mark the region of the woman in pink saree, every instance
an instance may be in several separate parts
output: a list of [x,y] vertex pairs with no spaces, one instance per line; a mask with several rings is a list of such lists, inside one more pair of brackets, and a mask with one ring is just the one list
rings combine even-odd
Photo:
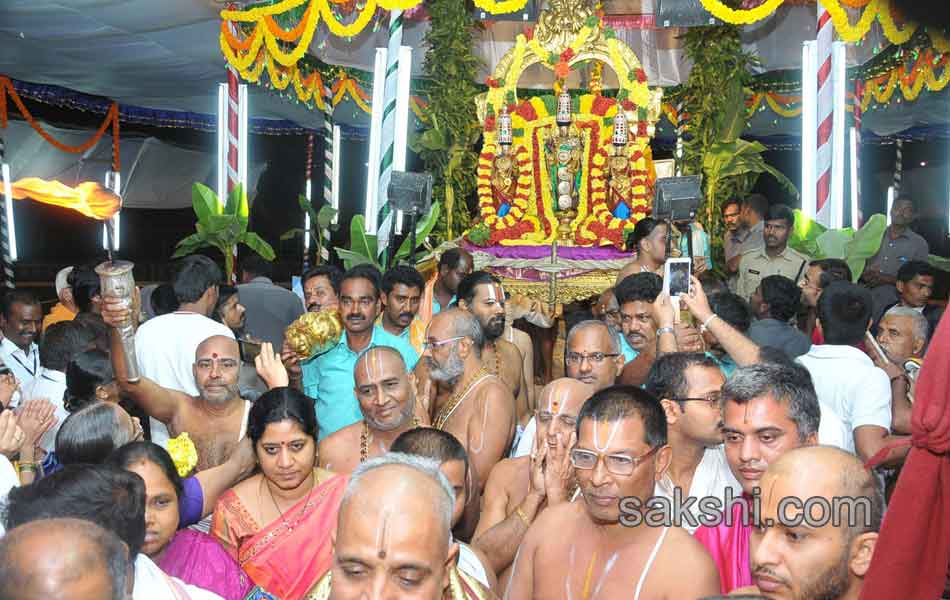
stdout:
[[240,483],[220,496],[214,512],[211,533],[238,562],[254,583],[268,593],[282,600],[300,600],[329,569],[332,561],[331,533],[335,530],[339,505],[345,488],[346,477],[316,468],[316,438],[317,426],[312,400],[292,388],[275,388],[261,396],[252,408],[249,417],[248,434],[253,444],[261,472]]
[[[225,600],[245,600],[252,593],[253,584],[238,564],[220,545],[215,539],[203,533],[189,529],[179,529],[184,514],[186,523],[200,519],[200,513],[188,516],[179,509],[185,487],[167,450],[151,442],[139,441],[123,445],[109,457],[108,463],[139,475],[145,483],[146,499],[145,522],[145,537],[142,550],[165,574],[179,579],[183,582],[215,593]],[[197,494],[201,498],[201,489],[199,484]]]

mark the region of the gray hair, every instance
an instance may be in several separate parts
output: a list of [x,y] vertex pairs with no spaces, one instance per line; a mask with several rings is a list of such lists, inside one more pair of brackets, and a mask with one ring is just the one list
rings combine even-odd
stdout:
[[449,540],[451,540],[452,519],[455,499],[453,488],[441,471],[439,462],[429,458],[396,452],[390,452],[384,455],[370,459],[362,463],[352,472],[341,500],[341,506],[348,503],[351,498],[358,493],[364,478],[370,473],[379,469],[392,466],[400,466],[412,469],[430,478],[436,482],[443,493],[439,494],[434,500],[436,504],[435,509],[440,518],[441,523],[447,533]]
[[913,330],[913,334],[915,338],[926,342],[929,331],[929,325],[922,313],[913,308],[897,305],[887,310],[884,316],[904,317],[908,317],[912,320]]
[[610,353],[618,354],[621,352],[620,333],[612,326],[600,320],[588,319],[575,324],[570,330],[567,336],[565,344],[565,348],[569,347],[572,339],[583,330],[592,327],[600,327],[605,329],[610,340]]
[[452,320],[452,336],[466,337],[472,340],[476,357],[480,357],[485,344],[485,337],[484,332],[476,316],[469,311],[459,309],[455,309],[455,313]]
[[817,433],[821,415],[820,407],[810,373],[803,366],[796,364],[763,363],[742,367],[736,370],[722,388],[722,408],[730,401],[740,404],[744,404],[754,399],[769,395],[777,402],[785,402],[788,406],[788,417],[796,424],[800,441],[804,442],[810,435]]

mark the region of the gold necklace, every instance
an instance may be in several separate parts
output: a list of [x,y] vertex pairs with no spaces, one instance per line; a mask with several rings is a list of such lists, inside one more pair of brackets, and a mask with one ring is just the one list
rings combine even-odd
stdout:
[[[360,464],[366,461],[368,457],[368,446],[369,426],[364,418],[360,438]],[[411,429],[419,426],[421,424],[417,416],[413,416]]]
[[481,376],[488,374],[488,372],[482,365],[477,372],[472,377],[464,388],[461,393],[454,395],[446,405],[440,410],[434,423],[433,427],[441,430],[450,416],[471,390],[477,382],[481,380]]
[[[297,526],[304,515],[302,513],[293,524],[294,525],[289,524],[286,519],[269,486],[266,482],[265,478],[262,478],[262,483],[267,490],[271,500],[278,512],[283,523],[288,529],[289,532],[293,532],[294,528]],[[311,485],[311,488],[306,497],[308,503],[315,488],[316,480],[316,473],[314,473]]]

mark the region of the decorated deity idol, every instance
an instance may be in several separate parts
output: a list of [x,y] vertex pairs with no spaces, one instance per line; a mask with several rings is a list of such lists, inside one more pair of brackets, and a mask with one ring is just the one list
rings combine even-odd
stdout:
[[575,209],[578,204],[578,190],[580,186],[583,142],[578,130],[572,124],[571,99],[566,89],[561,92],[558,98],[556,117],[558,132],[545,141],[545,156],[552,183],[557,211],[566,211]]
[[497,131],[498,151],[493,161],[491,180],[492,192],[497,215],[502,218],[509,212],[514,198],[517,184],[518,173],[514,158],[511,153],[511,146],[513,141],[511,117],[506,106],[503,106],[497,120]]
[[613,153],[608,160],[608,206],[613,216],[619,219],[626,219],[630,216],[632,208],[631,196],[632,192],[632,180],[629,161],[627,154],[628,130],[625,112],[619,108],[614,119],[612,141]]

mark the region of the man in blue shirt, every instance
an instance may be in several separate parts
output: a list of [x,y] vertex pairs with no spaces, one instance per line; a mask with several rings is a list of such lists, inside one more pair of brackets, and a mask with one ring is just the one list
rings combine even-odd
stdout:
[[345,272],[340,288],[339,308],[344,330],[339,341],[334,347],[302,364],[304,393],[315,399],[320,439],[363,418],[354,393],[355,384],[353,372],[358,358],[366,349],[377,346],[389,346],[398,351],[405,361],[407,369],[411,371],[418,361],[418,355],[407,340],[389,333],[375,323],[380,311],[380,273],[371,265],[358,265]]

